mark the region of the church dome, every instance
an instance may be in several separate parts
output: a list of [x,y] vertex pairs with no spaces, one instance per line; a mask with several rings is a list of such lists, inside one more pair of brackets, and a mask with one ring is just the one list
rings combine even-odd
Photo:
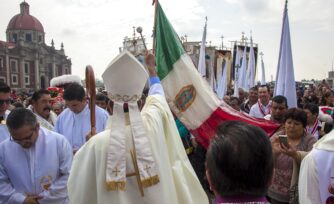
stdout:
[[20,13],[14,16],[10,21],[7,27],[7,31],[12,30],[31,30],[40,32],[44,33],[44,29],[42,25],[38,19],[33,16],[29,14],[29,4],[24,1],[20,5]]

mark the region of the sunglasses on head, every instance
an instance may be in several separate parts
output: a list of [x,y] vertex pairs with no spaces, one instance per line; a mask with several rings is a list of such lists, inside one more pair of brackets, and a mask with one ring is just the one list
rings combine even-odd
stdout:
[[10,99],[6,99],[8,100],[0,100],[0,106],[4,104],[4,103],[9,104],[10,103]]

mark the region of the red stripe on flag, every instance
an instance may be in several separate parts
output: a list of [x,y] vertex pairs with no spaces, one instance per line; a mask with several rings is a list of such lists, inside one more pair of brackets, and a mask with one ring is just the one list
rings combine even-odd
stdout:
[[218,125],[225,121],[234,120],[242,121],[247,123],[253,125],[257,126],[261,128],[270,136],[280,127],[280,125],[271,121],[270,121],[263,119],[259,119],[251,117],[243,113],[238,112],[233,110],[230,109],[232,108],[224,107],[218,107],[210,116],[205,122],[201,124],[201,126],[194,130],[189,131],[196,137],[196,139],[200,144],[206,148],[208,148],[208,147],[210,143],[210,139],[215,136]]

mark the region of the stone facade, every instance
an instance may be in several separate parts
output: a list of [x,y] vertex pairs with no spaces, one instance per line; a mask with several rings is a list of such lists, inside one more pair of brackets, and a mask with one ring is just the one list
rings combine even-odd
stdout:
[[6,34],[6,41],[0,41],[0,81],[3,81],[9,85],[12,89],[26,91],[49,87],[49,83],[51,78],[65,74],[71,74],[71,61],[65,54],[64,47],[62,43],[61,47],[58,51],[54,46],[53,40],[50,46],[45,44],[45,33],[42,25],[37,18],[34,17],[29,14],[29,4],[23,1],[20,5],[21,11],[11,19],[7,27]]

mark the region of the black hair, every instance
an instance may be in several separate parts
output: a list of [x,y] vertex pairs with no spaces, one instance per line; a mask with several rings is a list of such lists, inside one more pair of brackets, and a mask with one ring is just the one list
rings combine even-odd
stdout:
[[269,85],[265,84],[266,85],[260,85],[258,88],[259,91],[259,88],[267,88],[268,93],[270,93],[270,89]]
[[[316,95],[312,95],[310,96],[309,97],[309,102],[317,105],[319,104],[319,99]],[[326,101],[322,100],[323,103],[324,101],[323,105],[326,105]]]
[[248,90],[250,91],[253,90],[251,91],[256,91],[257,93],[258,89],[258,86],[253,86],[255,87],[252,87]]
[[328,134],[333,128],[333,123],[327,122],[325,124],[324,130],[325,134]]
[[0,92],[3,93],[10,93],[11,90],[9,86],[5,83],[1,81],[0,82]]
[[290,108],[292,109],[288,109],[284,117],[283,122],[284,123],[289,119],[291,119],[301,122],[304,128],[306,127],[307,123],[307,115],[302,109],[296,108]]
[[24,108],[24,105],[23,104],[19,102],[16,102],[12,104],[15,108]]
[[101,101],[109,102],[108,101],[108,97],[105,95],[101,93],[97,93],[99,94],[96,94],[96,100]]
[[318,115],[319,113],[319,107],[316,105],[312,103],[306,103],[305,105],[304,103],[303,109],[305,109],[309,110],[312,114],[313,115]]
[[80,85],[76,83],[72,83],[65,89],[64,94],[63,96],[64,100],[71,101],[77,100],[78,101],[83,101],[83,100],[85,96],[85,92],[84,88]]
[[34,114],[31,110],[23,108],[15,108],[17,109],[13,109],[8,116],[6,122],[6,124],[10,130],[16,130],[20,128],[25,125],[35,126],[37,122],[36,116]]
[[217,131],[217,136],[212,139],[206,157],[206,167],[210,177],[211,185],[220,196],[228,197],[231,196],[263,196],[265,195],[270,184],[273,172],[273,160],[271,144],[267,135],[263,130],[258,127],[250,125],[244,122],[238,121],[227,121],[218,126]]
[[230,102],[234,100],[236,100],[237,101],[237,105],[241,105],[241,101],[238,97],[234,97],[234,96],[230,98]]
[[274,102],[280,104],[284,103],[286,107],[287,108],[288,108],[287,99],[286,97],[281,95],[278,95],[272,98],[272,102]]
[[31,98],[32,101],[35,102],[39,100],[43,95],[48,95],[51,93],[47,90],[43,89],[39,89],[39,90],[34,92]]

